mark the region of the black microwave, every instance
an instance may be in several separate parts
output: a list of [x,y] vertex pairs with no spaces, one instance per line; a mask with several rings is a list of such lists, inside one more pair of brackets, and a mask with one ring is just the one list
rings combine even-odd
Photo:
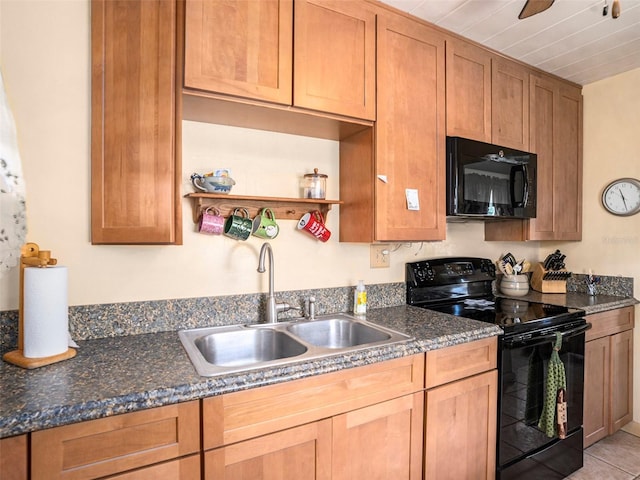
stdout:
[[447,184],[446,188],[448,217],[462,217],[483,219],[488,218],[518,218],[523,219],[536,217],[536,199],[537,155],[530,153],[459,137],[447,137],[446,153],[447,157]]

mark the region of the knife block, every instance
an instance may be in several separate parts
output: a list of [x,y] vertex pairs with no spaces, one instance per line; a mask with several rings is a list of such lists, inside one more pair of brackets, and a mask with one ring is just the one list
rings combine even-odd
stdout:
[[566,293],[567,289],[566,287],[567,279],[573,274],[566,270],[550,271],[544,269],[542,263],[537,263],[534,268],[531,279],[531,288],[542,293]]

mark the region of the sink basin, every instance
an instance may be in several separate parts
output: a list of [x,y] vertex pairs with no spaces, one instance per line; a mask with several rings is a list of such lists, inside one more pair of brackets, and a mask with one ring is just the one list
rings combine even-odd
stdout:
[[288,326],[287,330],[304,341],[315,346],[323,347],[333,349],[338,349],[385,341],[390,339],[391,335],[376,328],[344,318],[331,318],[329,319],[312,321],[293,324]]
[[202,336],[195,340],[195,345],[207,362],[214,365],[225,366],[241,366],[253,364],[257,362],[264,362],[301,355],[307,351],[306,347],[285,333],[278,331],[260,329],[262,330],[243,330],[220,333],[214,333]]
[[179,337],[191,361],[199,374],[203,376],[212,376],[221,374],[241,372],[259,368],[273,367],[296,362],[310,360],[371,347],[378,347],[409,340],[409,336],[389,330],[345,314],[319,316],[316,320],[299,319],[288,322],[197,328],[178,332]]

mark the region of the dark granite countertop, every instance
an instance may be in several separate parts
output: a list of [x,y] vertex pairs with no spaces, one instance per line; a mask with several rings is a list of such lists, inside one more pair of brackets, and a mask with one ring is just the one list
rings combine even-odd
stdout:
[[26,370],[0,361],[0,438],[71,423],[222,394],[365,365],[501,334],[501,328],[489,324],[403,305],[371,310],[367,315],[367,320],[412,336],[415,340],[302,362],[276,367],[203,378],[197,374],[181,344],[176,331],[80,341],[77,356],[69,360],[32,370]]
[[[154,333],[81,341],[76,358],[33,370],[26,370],[0,361],[0,438],[57,426],[247,389],[379,362],[501,334],[498,326],[403,305],[370,310],[366,316],[369,321],[412,336],[414,340],[383,347],[375,347],[288,365],[204,378],[197,374],[179,340],[177,332]],[[543,294],[532,291],[522,299],[584,309],[587,314],[635,305],[636,299],[610,296],[590,297],[584,294]]]
[[598,295],[592,296],[582,293],[566,293],[562,294],[556,293],[541,293],[530,289],[527,295],[520,297],[506,297],[536,302],[581,309],[588,315],[596,313],[635,305],[639,303],[634,297],[623,297],[608,295]]

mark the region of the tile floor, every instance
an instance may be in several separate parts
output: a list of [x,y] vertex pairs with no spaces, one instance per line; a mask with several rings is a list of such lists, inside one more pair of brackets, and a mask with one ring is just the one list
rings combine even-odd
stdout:
[[573,480],[640,480],[640,438],[621,430],[612,435],[594,444],[585,450],[584,467],[567,478]]

